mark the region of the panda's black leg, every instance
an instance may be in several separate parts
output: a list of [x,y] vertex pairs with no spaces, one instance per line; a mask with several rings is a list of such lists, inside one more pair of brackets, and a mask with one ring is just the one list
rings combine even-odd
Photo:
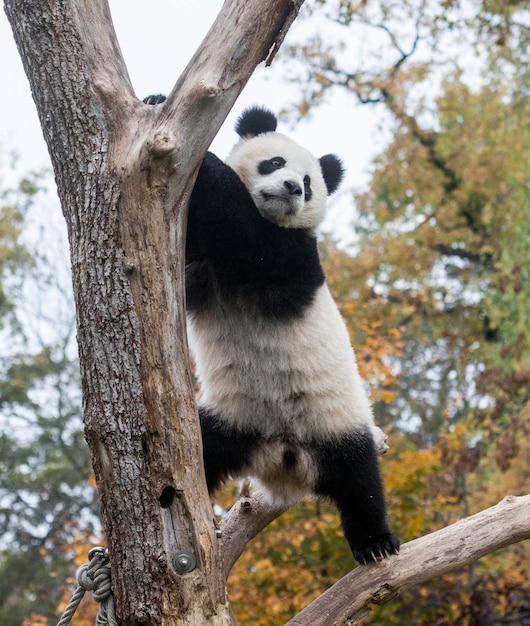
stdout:
[[252,452],[257,445],[256,436],[230,427],[221,421],[219,417],[203,407],[199,407],[199,413],[202,436],[204,465],[207,485],[209,493],[213,492],[231,475],[236,475],[242,471],[244,467],[248,465]]
[[383,487],[379,471],[377,453],[371,435],[357,433],[353,435],[341,435],[325,442],[319,443],[316,449],[316,458],[318,467],[317,494],[330,497],[336,504],[340,512],[344,534],[357,561],[362,564],[397,553],[399,549],[399,541],[390,531],[387,521]]

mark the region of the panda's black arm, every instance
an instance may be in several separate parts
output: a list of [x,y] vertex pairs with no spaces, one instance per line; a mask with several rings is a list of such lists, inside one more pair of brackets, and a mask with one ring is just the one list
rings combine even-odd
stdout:
[[316,239],[300,229],[288,229],[277,226],[261,216],[249,192],[235,171],[213,154],[208,151],[199,170],[190,203],[187,237],[187,262],[207,257],[218,268],[225,267],[227,279],[231,273],[236,280],[250,277],[254,280],[260,277],[266,279],[282,277],[286,274],[295,279],[298,267],[302,275],[311,275],[313,268],[317,273],[321,272],[316,243]]
[[[192,261],[219,251],[226,257],[229,253],[245,256],[255,229],[254,223],[259,216],[248,191],[235,172],[212,153],[208,151],[200,167],[190,201],[187,236],[187,260]],[[244,239],[241,233],[245,233]]]

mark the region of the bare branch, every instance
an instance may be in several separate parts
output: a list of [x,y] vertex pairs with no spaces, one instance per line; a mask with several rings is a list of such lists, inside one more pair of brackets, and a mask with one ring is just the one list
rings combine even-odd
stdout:
[[530,494],[522,497],[509,496],[496,505],[452,525],[403,545],[399,554],[381,562],[359,567],[345,576],[291,620],[285,626],[339,626],[344,624],[353,625],[368,615],[373,607],[393,599],[400,593],[414,586],[467,565],[494,551],[520,541],[530,538]]
[[265,63],[268,68],[271,65],[273,60],[280,48],[290,27],[296,18],[302,5],[305,0],[292,0],[291,5],[287,10],[283,20],[283,25],[278,32],[276,37],[272,45],[269,50]]
[[250,495],[244,487],[240,497],[220,523],[222,542],[222,549],[223,571],[226,579],[234,564],[240,556],[248,542],[275,519],[288,509],[290,505],[271,504],[260,494]]

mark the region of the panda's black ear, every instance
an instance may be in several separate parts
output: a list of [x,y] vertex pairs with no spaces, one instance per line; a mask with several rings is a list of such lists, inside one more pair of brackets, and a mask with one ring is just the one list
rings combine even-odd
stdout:
[[235,126],[235,130],[240,137],[245,138],[254,137],[263,133],[275,131],[277,126],[277,118],[271,111],[265,108],[257,106],[253,106],[245,110],[238,119]]
[[341,161],[335,154],[328,154],[321,157],[319,160],[328,195],[330,195],[337,190],[344,176],[344,169]]

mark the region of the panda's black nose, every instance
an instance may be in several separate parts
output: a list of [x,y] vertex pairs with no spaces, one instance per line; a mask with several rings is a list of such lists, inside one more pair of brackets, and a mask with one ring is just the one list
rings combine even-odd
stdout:
[[302,189],[299,184],[295,181],[291,180],[285,180],[283,184],[288,191],[290,195],[302,195]]

